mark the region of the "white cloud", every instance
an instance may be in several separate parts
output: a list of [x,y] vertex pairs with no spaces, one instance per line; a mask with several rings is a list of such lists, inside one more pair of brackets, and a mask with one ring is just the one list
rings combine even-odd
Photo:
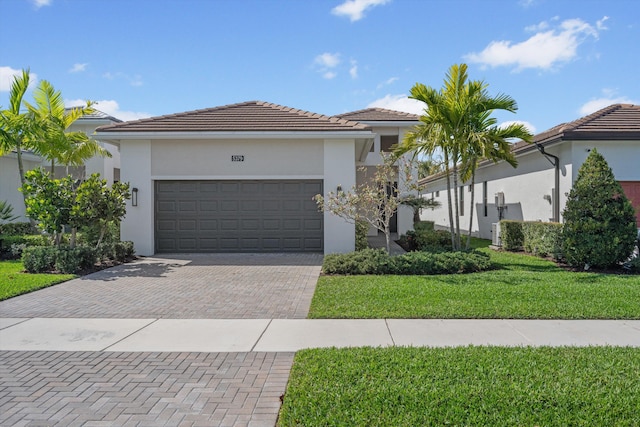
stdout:
[[517,120],[513,121],[507,121],[503,122],[498,125],[499,128],[503,128],[508,126],[512,124],[521,124],[525,126],[532,134],[536,134],[536,127],[529,122],[525,121]]
[[109,80],[122,79],[127,80],[130,85],[135,87],[142,86],[144,83],[141,76],[137,74],[132,76],[128,74],[121,72],[111,73],[113,72],[104,72],[103,77]]
[[640,101],[634,100],[623,96],[619,97],[609,96],[604,96],[600,98],[596,98],[592,99],[584,104],[579,110],[580,115],[583,116],[588,115],[608,106],[614,104],[640,104]]
[[352,79],[356,79],[358,76],[358,68],[357,61],[353,60],[351,60],[351,66],[349,70],[349,73]]
[[482,51],[468,54],[463,57],[470,62],[492,67],[505,66],[513,67],[516,72],[527,68],[552,69],[557,65],[571,61],[577,57],[577,48],[590,37],[597,39],[599,35],[598,31],[606,29],[603,24],[606,17],[597,23],[595,27],[580,19],[570,19],[562,21],[553,28],[546,30],[551,25],[548,21],[526,28],[537,32],[528,39],[517,44],[507,40],[493,41]]
[[425,104],[419,101],[408,98],[405,94],[393,95],[388,94],[382,98],[376,100],[367,105],[367,108],[372,108],[376,107],[406,112],[419,115],[423,114]]
[[609,17],[608,16],[604,16],[601,20],[596,21],[596,28],[599,30],[606,30],[609,28],[604,25],[604,23],[605,21],[609,19]]
[[[19,76],[22,74],[22,70],[14,69],[10,67],[6,66],[0,66],[0,92],[9,92],[15,76]],[[36,73],[30,73],[30,88],[36,83],[38,79]]]
[[394,82],[398,80],[398,77],[392,77],[377,85],[377,89],[380,89],[385,86],[393,84]]
[[[121,110],[117,101],[113,100],[100,100],[95,103],[93,107],[94,108],[102,112],[124,121],[128,121],[151,117],[151,114],[144,112],[137,112]],[[70,107],[86,105],[86,100],[77,99],[75,100],[65,100],[65,106]]]
[[69,70],[70,73],[83,72],[85,71],[87,66],[88,66],[88,63],[75,63]]
[[337,66],[340,62],[340,53],[331,54],[333,53],[324,53],[315,57],[314,63],[320,67],[333,68]]
[[368,9],[376,6],[383,5],[391,1],[392,0],[346,0],[341,4],[333,8],[331,12],[335,15],[349,17],[350,21],[353,22],[360,20],[364,17],[364,12]]
[[52,1],[53,0],[30,0],[30,1],[35,8],[38,9],[44,6],[48,6],[51,5]]
[[341,62],[339,53],[324,53],[315,57],[314,64],[318,72],[322,73],[324,79],[331,79],[335,78],[337,74],[334,70]]

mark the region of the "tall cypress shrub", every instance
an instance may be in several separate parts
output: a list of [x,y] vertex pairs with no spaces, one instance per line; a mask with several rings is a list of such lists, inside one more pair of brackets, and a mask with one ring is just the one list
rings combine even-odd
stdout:
[[594,148],[579,170],[577,178],[569,194],[564,213],[563,247],[566,260],[570,266],[583,268],[605,268],[614,266],[626,260],[632,253],[637,232],[634,208],[626,197],[604,157]]

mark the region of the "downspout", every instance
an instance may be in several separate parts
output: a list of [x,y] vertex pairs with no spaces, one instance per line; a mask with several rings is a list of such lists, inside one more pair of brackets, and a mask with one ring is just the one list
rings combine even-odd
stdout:
[[534,142],[537,148],[554,167],[555,169],[555,185],[554,198],[553,205],[554,203],[553,216],[553,222],[560,222],[560,194],[559,190],[560,184],[560,170],[559,157],[546,152],[543,146],[542,146],[536,142]]

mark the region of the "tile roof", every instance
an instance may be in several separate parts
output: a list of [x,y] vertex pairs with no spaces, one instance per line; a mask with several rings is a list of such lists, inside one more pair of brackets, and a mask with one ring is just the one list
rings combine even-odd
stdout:
[[[534,136],[534,143],[545,144],[562,140],[611,140],[640,139],[640,106],[628,104],[614,104],[571,122],[558,125]],[[518,151],[532,145],[522,142],[513,145],[512,151]]]
[[359,123],[335,117],[331,117],[261,101],[250,101],[235,104],[137,120],[99,127],[97,131],[102,133],[113,132],[207,132],[276,131],[298,131],[302,132],[323,131],[365,131],[371,128]]
[[346,113],[334,116],[339,118],[358,121],[419,121],[419,116],[414,114],[381,108],[370,108]]

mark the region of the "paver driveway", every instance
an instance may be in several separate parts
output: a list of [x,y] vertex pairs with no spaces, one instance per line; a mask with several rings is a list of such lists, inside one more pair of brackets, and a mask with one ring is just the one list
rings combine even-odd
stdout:
[[131,264],[122,265],[32,293],[0,302],[0,317],[141,318],[171,318],[218,319],[241,318],[306,318],[322,261],[321,254],[194,254],[147,258]]
[[[200,353],[4,351],[0,353],[0,425],[31,426],[274,426],[293,358],[293,353]],[[0,302],[0,317],[187,318],[305,318],[323,260],[320,254],[218,254],[146,258],[136,263],[121,266],[5,301]]]

